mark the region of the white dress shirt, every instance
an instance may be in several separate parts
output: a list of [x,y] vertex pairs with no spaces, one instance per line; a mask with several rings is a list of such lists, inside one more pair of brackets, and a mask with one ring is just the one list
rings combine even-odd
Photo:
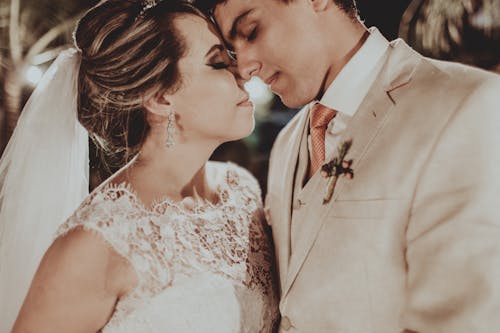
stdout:
[[[389,43],[376,27],[369,28],[370,35],[361,47],[342,69],[327,89],[324,94],[319,103],[337,111],[336,115],[328,125],[325,136],[325,161],[328,161],[335,157],[341,136],[349,121],[354,115],[374,82],[386,59]],[[310,154],[312,153],[310,135],[308,138],[308,146]]]

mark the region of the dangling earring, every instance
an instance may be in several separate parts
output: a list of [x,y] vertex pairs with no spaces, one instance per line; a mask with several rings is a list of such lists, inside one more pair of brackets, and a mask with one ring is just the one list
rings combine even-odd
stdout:
[[169,148],[173,147],[175,144],[174,140],[175,130],[175,113],[172,111],[171,111],[168,118],[167,135],[167,136],[166,146]]

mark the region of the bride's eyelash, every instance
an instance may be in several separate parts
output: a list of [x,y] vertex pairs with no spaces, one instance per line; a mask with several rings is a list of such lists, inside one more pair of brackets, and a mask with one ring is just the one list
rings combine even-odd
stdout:
[[224,62],[214,62],[216,63],[207,64],[211,67],[215,69],[224,69],[229,68],[230,65]]

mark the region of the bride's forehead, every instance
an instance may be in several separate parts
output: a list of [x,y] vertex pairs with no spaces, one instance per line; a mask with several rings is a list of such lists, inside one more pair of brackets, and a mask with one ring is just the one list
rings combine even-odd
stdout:
[[175,19],[175,24],[176,28],[182,36],[190,53],[199,53],[203,52],[203,56],[214,44],[220,44],[221,40],[217,34],[213,24],[201,17],[194,15],[184,15]]

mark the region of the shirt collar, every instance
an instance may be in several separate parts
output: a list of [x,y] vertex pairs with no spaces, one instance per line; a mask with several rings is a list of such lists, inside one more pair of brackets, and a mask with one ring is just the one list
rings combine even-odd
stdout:
[[354,115],[375,79],[380,69],[382,60],[389,46],[389,42],[379,31],[375,26],[369,29],[370,35],[361,47],[342,69],[330,85],[319,102],[324,105],[339,112],[350,116]]

